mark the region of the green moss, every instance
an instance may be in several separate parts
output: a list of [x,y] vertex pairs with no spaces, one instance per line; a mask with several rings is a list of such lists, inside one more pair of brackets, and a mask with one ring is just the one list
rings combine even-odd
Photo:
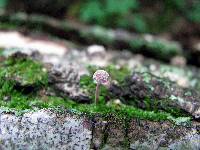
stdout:
[[[168,106],[168,104],[163,104],[164,103],[168,103],[167,99],[166,101],[152,100],[147,97],[143,100],[145,106],[145,110],[137,108],[139,104],[139,100],[129,100],[129,105],[133,105],[131,106],[123,105],[117,107],[113,105],[109,106],[105,106],[105,101],[112,100],[113,98],[110,94],[107,89],[102,86],[101,87],[100,98],[101,102],[98,106],[92,105],[79,105],[78,110],[82,112],[85,112],[90,114],[94,114],[99,113],[103,115],[108,114],[114,114],[119,117],[124,118],[130,118],[134,117],[142,119],[154,120],[158,121],[159,120],[170,120],[176,123],[176,118],[183,116],[187,118],[189,116],[185,115],[182,111],[169,107],[169,109],[165,109],[165,111],[162,111],[159,106],[160,106],[162,101],[162,106],[163,105]],[[91,98],[94,99],[94,93],[96,85],[93,81],[92,76],[93,73],[98,69],[103,69],[107,71],[111,76],[112,80],[116,80],[119,84],[123,84],[124,79],[131,73],[127,68],[123,68],[117,69],[117,68],[113,66],[109,66],[104,68],[99,68],[94,66],[90,66],[88,67],[90,74],[91,75],[86,75],[81,77],[80,82],[80,84],[83,90],[87,91],[90,96],[91,94]],[[144,73],[144,79],[147,84],[150,83],[151,78],[150,74],[146,73]]]
[[[141,109],[130,106],[122,105],[119,106],[114,104],[107,105],[101,104],[97,105],[97,106],[94,104],[87,105],[89,104],[78,104],[68,99],[64,99],[57,97],[47,97],[46,100],[46,102],[42,101],[37,101],[37,99],[34,103],[34,106],[41,107],[52,108],[60,106],[66,108],[70,109],[73,112],[79,114],[85,114],[90,116],[94,116],[98,114],[101,115],[103,116],[101,117],[106,117],[110,115],[114,115],[116,118],[123,119],[127,118],[131,119],[132,118],[136,118],[152,120],[156,121],[165,120],[171,120],[173,119],[171,118],[176,119],[168,113],[163,112],[145,111]],[[33,103],[34,102],[30,103],[33,104]]]
[[[1,110],[8,112],[14,112],[19,115],[25,112],[30,111],[36,110],[44,108],[51,108],[55,110],[63,110],[59,108],[63,108],[68,110],[75,114],[82,115],[86,115],[90,117],[100,115],[105,118],[112,117],[125,120],[129,120],[133,118],[145,119],[157,121],[164,120],[168,120],[179,123],[185,120],[185,118],[177,118],[168,113],[161,111],[152,111],[144,110],[131,106],[123,105],[125,104],[118,105],[114,103],[110,102],[109,105],[104,102],[108,99],[111,100],[108,90],[102,86],[100,98],[100,102],[97,106],[94,104],[79,104],[66,98],[63,98],[55,96],[48,96],[39,94],[39,90],[33,90],[32,88],[45,89],[48,84],[48,76],[46,71],[42,71],[44,70],[43,66],[39,63],[26,57],[9,57],[5,62],[1,64],[0,73],[0,106]],[[125,69],[122,71],[115,70],[117,69],[112,66],[108,66],[110,67],[104,68],[111,74],[112,78],[116,80],[120,83],[125,77],[129,72],[129,71]],[[92,81],[91,76],[83,76],[80,81],[81,87],[89,91],[92,97],[96,85]],[[31,89],[29,92],[25,92],[29,86],[31,86]],[[17,85],[23,83],[19,87]],[[92,71],[92,68],[89,69]]]
[[90,73],[90,76],[92,76],[96,70],[101,69],[106,70],[109,74],[111,78],[111,80],[115,80],[116,81],[120,84],[123,83],[125,78],[131,74],[131,71],[126,67],[120,67],[118,68],[114,65],[109,65],[105,67],[89,66],[88,65],[88,69]]
[[47,71],[42,65],[42,64],[31,59],[23,58],[24,57],[20,58],[9,57],[5,62],[1,64],[0,73],[0,80],[3,80],[8,79],[13,81],[14,82],[20,83],[20,85],[24,86],[31,85],[35,85],[37,86],[42,85],[46,85],[48,81],[48,76]]
[[11,100],[7,101],[0,100],[0,104],[1,108],[7,108],[7,111],[14,111],[18,113],[19,114],[32,110],[36,110],[44,108],[55,108],[62,107],[71,111],[71,112],[79,115],[84,114],[91,117],[95,116],[97,114],[107,118],[107,117],[112,116],[119,119],[124,119],[128,120],[132,118],[146,119],[148,120],[157,121],[168,120],[174,122],[182,123],[185,119],[186,119],[188,123],[190,119],[188,116],[187,118],[183,117],[182,118],[178,117],[173,117],[170,113],[162,112],[147,111],[137,108],[130,106],[122,105],[118,106],[114,104],[107,105],[101,104],[97,105],[93,104],[87,105],[89,104],[78,104],[75,102],[68,99],[64,99],[59,97],[52,97],[48,96],[42,97],[30,95],[23,95],[19,93],[15,93],[11,95]]
[[170,113],[162,112],[163,111],[157,112],[151,111],[147,111],[137,108],[131,106],[110,104],[111,105],[98,104],[100,105],[90,104],[91,105],[85,104],[78,104],[72,101],[68,100],[63,100],[62,98],[54,97],[48,97],[47,107],[51,107],[49,108],[61,106],[69,109],[74,113],[81,114],[85,114],[89,116],[101,115],[103,117],[107,117],[112,116],[119,119],[124,119],[128,120],[134,118],[145,119],[149,120],[156,121],[168,120],[178,124],[178,123],[182,123],[185,121],[189,122],[191,118],[189,117],[173,117]]
[[47,86],[48,80],[48,76],[47,71],[45,71],[41,63],[35,61],[26,57],[22,57],[12,56],[7,59],[7,60],[0,64],[1,65],[0,70],[0,106],[2,106],[10,108],[15,108],[16,110],[20,110],[31,109],[32,107],[30,102],[36,101],[35,100],[38,93],[37,91]]
[[[90,73],[89,75],[85,75],[81,76],[80,81],[80,85],[83,91],[84,91],[89,95],[91,99],[95,99],[94,94],[95,93],[96,85],[93,80],[92,77],[92,76],[96,70],[101,69],[106,70],[109,74],[111,78],[112,81],[113,79],[116,83],[121,84],[122,84],[124,80],[127,76],[131,74],[130,70],[129,69],[125,67],[117,68],[113,65],[109,65],[109,66],[102,68],[94,66],[88,66],[89,73]],[[99,102],[103,104],[107,101],[114,98],[112,96],[108,91],[106,87],[102,86],[100,86],[100,95]]]
[[[82,77],[81,75],[80,81],[80,85],[83,91],[87,93],[92,100],[96,99],[95,98],[95,95],[96,85],[93,80],[91,74],[90,76],[88,75],[83,75]],[[109,99],[110,99],[110,95],[108,91],[104,86],[100,86],[99,104],[100,103],[105,104],[105,101]]]

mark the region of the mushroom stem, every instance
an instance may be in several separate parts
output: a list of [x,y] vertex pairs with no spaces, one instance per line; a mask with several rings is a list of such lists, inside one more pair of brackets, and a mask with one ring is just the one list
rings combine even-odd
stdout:
[[98,82],[96,86],[95,97],[95,104],[97,105],[99,98],[99,92],[100,84]]

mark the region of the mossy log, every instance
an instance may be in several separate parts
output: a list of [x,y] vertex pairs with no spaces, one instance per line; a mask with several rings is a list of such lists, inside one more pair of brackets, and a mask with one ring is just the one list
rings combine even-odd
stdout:
[[139,73],[135,72],[132,76],[128,77],[126,80],[121,86],[113,85],[110,88],[110,92],[114,94],[116,97],[120,97],[122,101],[126,103],[131,105],[135,105],[141,108],[154,110],[157,109],[162,109],[166,111],[178,113],[177,110],[183,110],[183,111],[188,113],[197,119],[199,119],[200,117],[200,96],[198,92],[194,90],[187,88],[182,88],[178,86],[174,83],[164,78],[160,78],[151,74],[147,72],[143,73]]
[[[178,117],[182,116],[182,112],[199,119],[200,113],[200,96],[197,91],[187,88],[183,88],[165,78],[161,78],[154,75],[148,72],[142,73],[135,72],[132,76],[126,77],[128,78],[124,80],[125,74],[118,74],[117,70],[113,71],[117,76],[121,76],[120,77],[121,82],[117,83],[120,85],[111,85],[109,93],[105,88],[102,92],[103,100],[109,100],[113,99],[113,94],[117,99],[121,99],[123,103],[144,109],[150,111],[157,111],[163,110],[172,114]],[[95,89],[95,85],[90,77],[80,81],[78,75],[76,71],[70,68],[64,68],[62,69],[55,67],[50,66],[46,68],[39,63],[33,60],[29,59],[27,55],[20,53],[15,53],[5,61],[2,65],[1,76],[2,80],[1,84],[4,90],[5,91],[2,95],[2,97],[5,97],[5,92],[8,94],[13,89],[6,89],[9,83],[5,84],[5,79],[10,79],[14,80],[12,84],[14,84],[13,87],[15,90],[15,83],[17,83],[21,86],[26,86],[39,89],[48,89],[45,87],[49,86],[54,89],[55,94],[63,97],[64,98],[69,98],[79,103],[92,103],[92,99],[91,99]],[[84,84],[84,86],[80,85]]]
[[[5,23],[10,24],[12,29],[15,24],[15,27],[25,27],[31,29],[35,29],[42,30],[63,38],[71,40],[77,41],[84,44],[101,44],[110,47],[120,49],[127,49],[135,53],[141,53],[147,56],[155,58],[161,60],[165,61],[169,61],[173,57],[177,55],[182,55],[182,49],[179,44],[175,42],[169,41],[150,35],[141,35],[127,32],[123,30],[106,29],[102,27],[96,26],[87,26],[72,22],[69,20],[61,21],[56,19],[41,15],[28,15],[24,13],[8,14],[1,12],[0,17],[1,24]],[[1,29],[2,28],[10,28],[8,27],[2,25]]]
[[[48,67],[39,65],[36,61],[29,58],[24,54],[20,53],[16,53],[11,56],[2,64],[1,77],[2,80],[0,92],[1,96],[0,119],[0,149],[52,149],[111,149],[153,149],[182,149],[183,146],[187,149],[199,149],[200,138],[199,131],[200,123],[193,120],[184,121],[184,118],[189,118],[181,115],[176,118],[166,114],[161,115],[161,113],[157,112],[141,110],[131,107],[119,106],[115,105],[111,106],[105,104],[93,105],[87,104],[73,103],[68,99],[66,94],[66,99],[55,96],[51,98],[47,90],[42,93],[39,91],[33,91],[25,92],[14,85],[10,90],[5,82],[9,80],[5,77],[9,76],[9,79],[13,78],[12,83],[29,81],[30,77],[35,80],[21,85],[27,87],[26,85],[38,86],[45,89],[59,83],[70,83],[76,86],[78,82],[73,73],[53,71],[51,76],[42,73],[43,67]],[[144,74],[136,73],[125,81],[125,83],[120,83],[122,87],[117,87],[120,98],[125,98],[129,96],[130,100],[135,97],[143,99],[144,95],[154,98],[159,98],[164,100],[166,93],[162,92],[159,96],[155,94],[158,89],[154,91],[152,86],[155,85],[161,86],[165,80],[146,73]],[[41,84],[33,84],[39,83],[48,77],[51,78],[50,84],[45,82]],[[171,88],[176,86],[166,81],[165,84]],[[28,79],[25,75],[25,80],[20,79],[26,74],[31,74]],[[28,68],[35,65],[36,72]],[[27,64],[25,69],[23,63],[32,62]],[[45,76],[42,78],[38,78],[38,75]],[[112,92],[117,96],[116,90]],[[174,124],[173,119],[176,119],[176,124]],[[169,104],[175,104],[169,100]],[[10,96],[10,98],[5,99],[6,96]],[[148,91],[149,88],[153,91]],[[180,92],[181,89],[177,87]],[[171,119],[167,117],[172,117]]]

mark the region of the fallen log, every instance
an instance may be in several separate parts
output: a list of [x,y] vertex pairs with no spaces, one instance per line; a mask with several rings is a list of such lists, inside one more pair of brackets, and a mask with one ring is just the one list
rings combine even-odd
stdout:
[[[82,43],[83,44],[100,44],[109,47],[120,49],[127,49],[134,53],[140,53],[146,56],[158,59],[164,61],[170,61],[172,57],[178,55],[182,55],[182,49],[180,45],[176,42],[164,40],[162,38],[147,34],[139,34],[131,33],[121,30],[108,29],[98,26],[88,26],[77,23],[71,22],[73,21],[67,20],[61,21],[47,16],[39,15],[28,15],[24,13],[8,14],[4,12],[0,12],[0,19],[1,23],[11,24],[12,29],[14,24],[17,28],[24,27],[33,30],[37,29],[38,30],[42,30],[60,37]],[[7,28],[5,25],[1,29]],[[9,29],[9,24],[8,27]]]

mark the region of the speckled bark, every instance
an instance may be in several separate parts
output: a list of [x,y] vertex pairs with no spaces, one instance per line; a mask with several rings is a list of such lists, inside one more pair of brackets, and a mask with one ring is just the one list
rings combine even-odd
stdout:
[[17,116],[13,114],[1,111],[0,118],[0,149],[4,150],[11,149],[21,149],[28,150],[32,149],[36,150],[43,149],[60,149],[77,150],[84,149],[82,150],[97,149],[107,149],[111,150],[118,149],[150,149],[154,150],[163,148],[168,149],[181,149],[181,148],[198,150],[200,147],[200,137],[199,132],[200,124],[197,122],[193,122],[189,127],[180,126],[176,126],[169,122],[155,122],[146,120],[132,119],[125,124],[124,120],[117,120],[114,116],[106,118],[99,116],[94,117],[78,116],[67,111],[60,113],[50,110],[41,110],[34,112],[28,112],[21,116]]
[[133,119],[132,121],[131,119],[130,126],[128,136],[131,144],[130,147],[134,149],[141,149],[146,147],[148,149],[157,149],[161,147],[166,147],[172,143],[176,140],[181,138],[184,137],[189,134],[193,135],[198,133],[194,133],[191,127],[185,128],[187,127],[175,126],[173,125],[169,122],[154,122],[145,120],[141,120]]

